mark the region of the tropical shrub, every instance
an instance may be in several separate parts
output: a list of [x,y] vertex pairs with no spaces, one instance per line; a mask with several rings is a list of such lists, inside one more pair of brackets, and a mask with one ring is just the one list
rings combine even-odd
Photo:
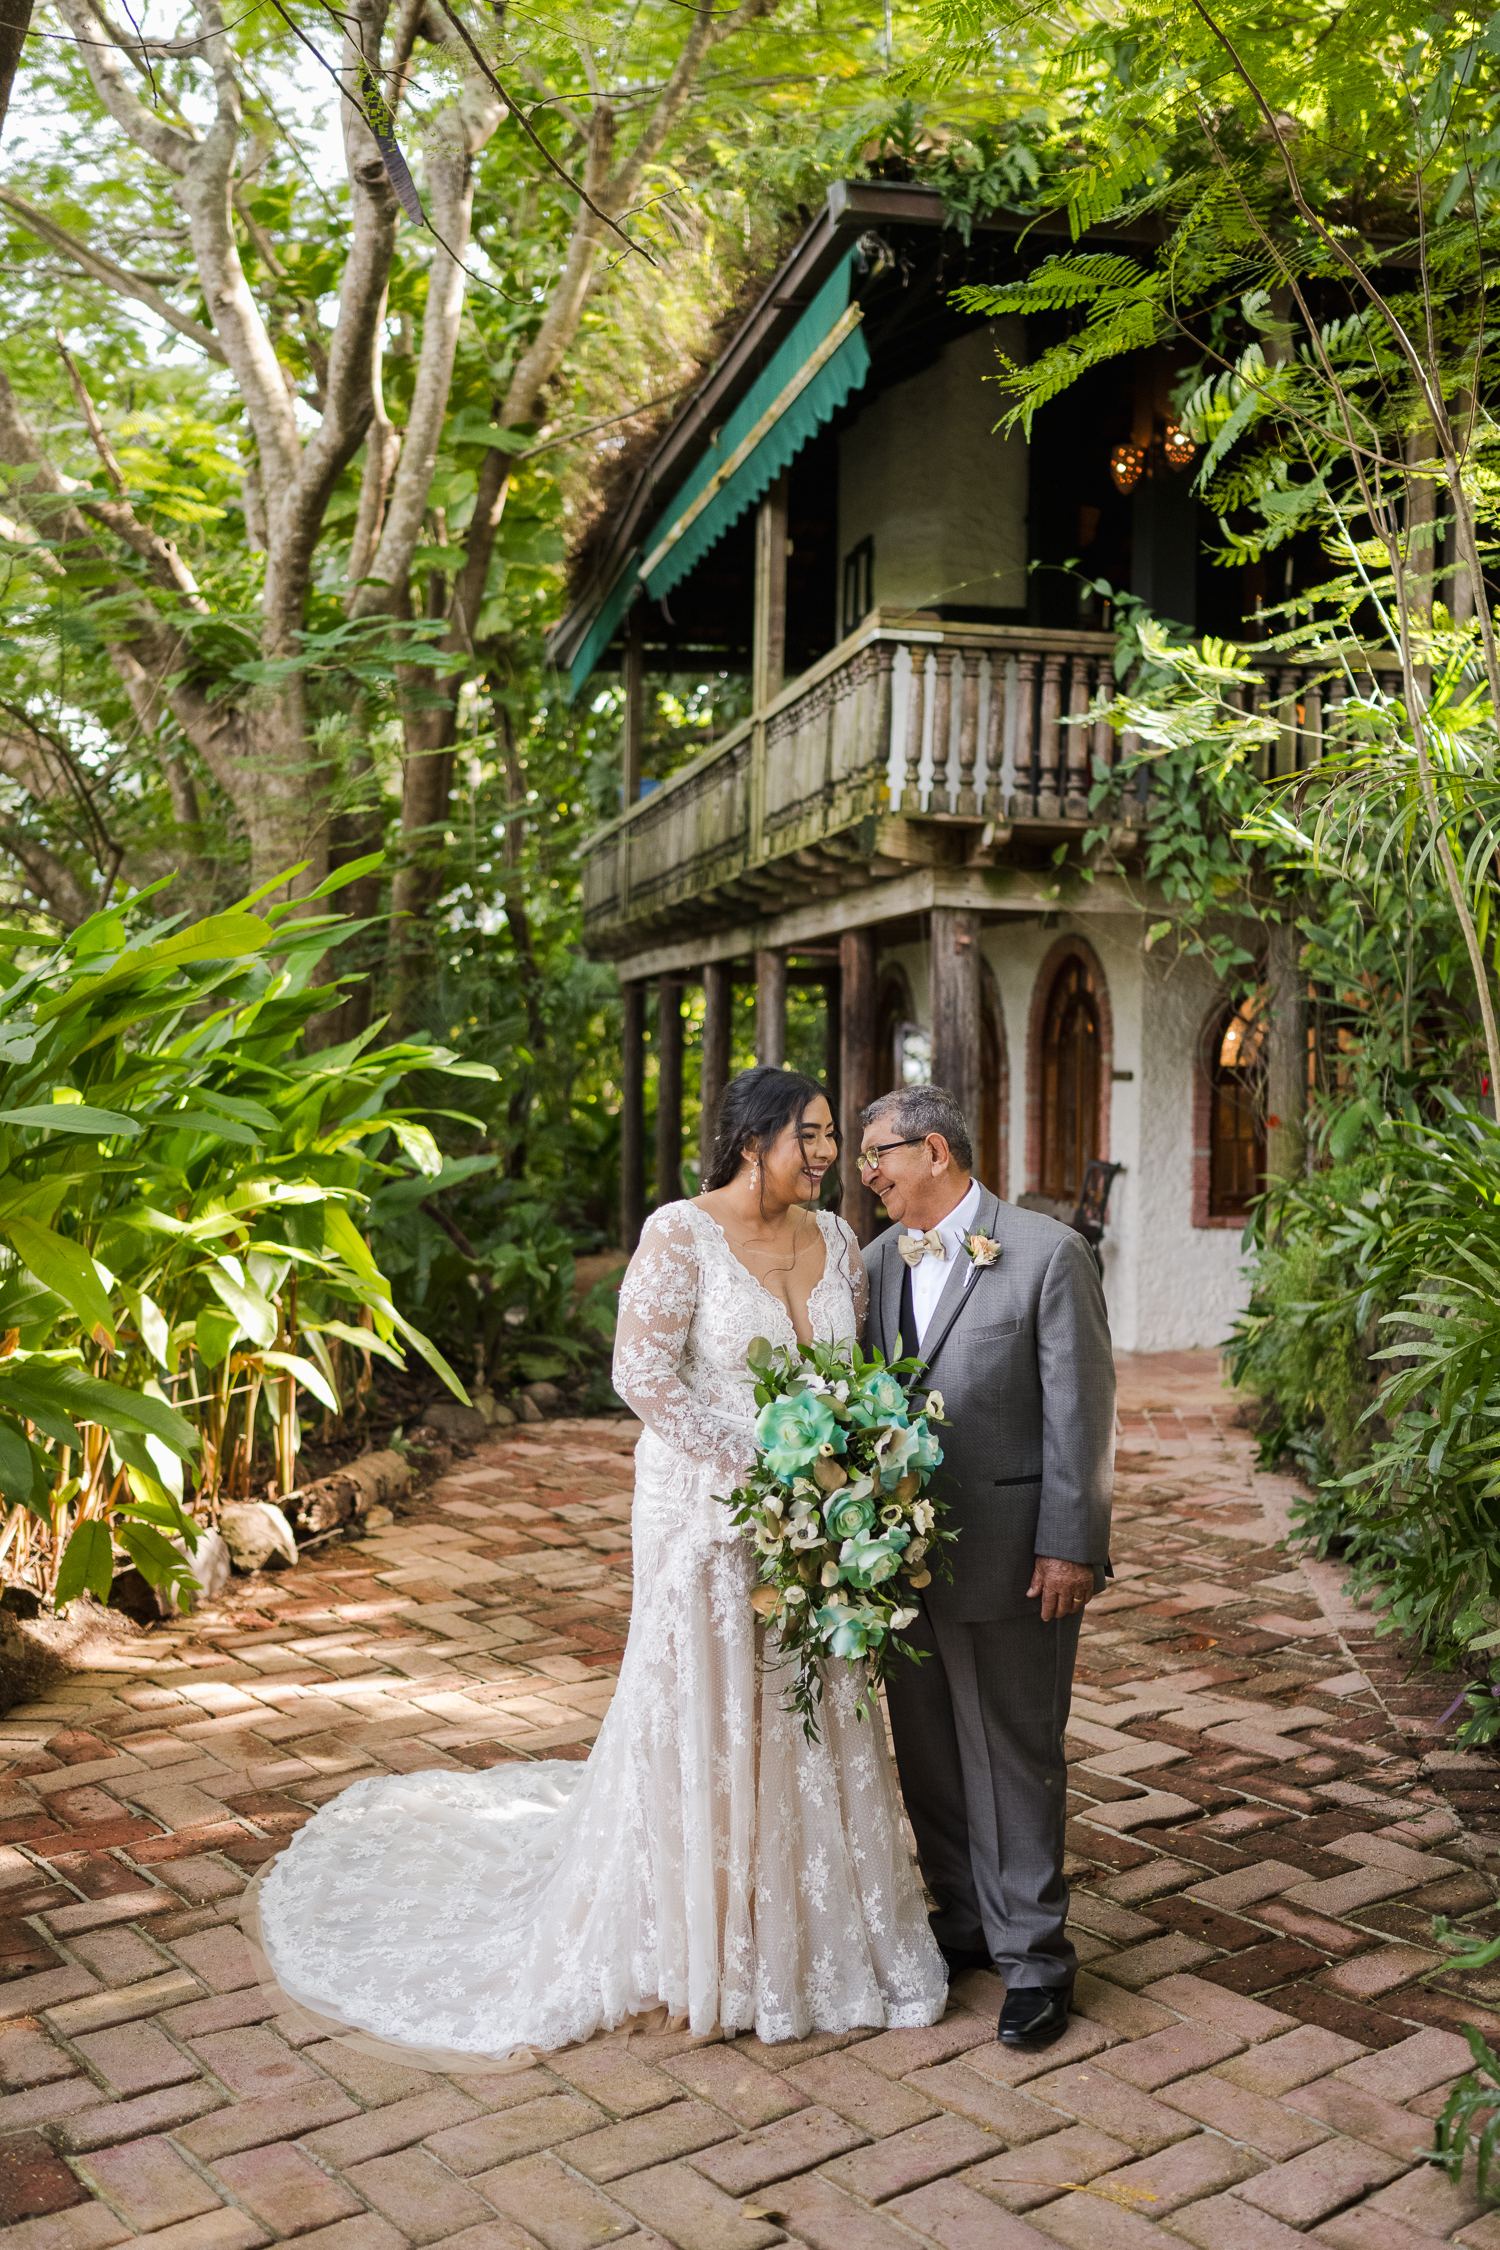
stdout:
[[0,1421],[0,1569],[63,1602],[87,1588],[106,1599],[118,1547],[152,1584],[183,1586],[197,1525],[247,1485],[259,1432],[272,1438],[277,1488],[294,1488],[303,1393],[337,1416],[350,1403],[373,1354],[401,1363],[410,1346],[461,1399],[467,1395],[442,1356],[398,1306],[362,1230],[372,1189],[405,1174],[430,1191],[445,1170],[431,1127],[399,1095],[413,1073],[493,1079],[493,1070],[424,1041],[377,1047],[378,1027],[337,1048],[308,1047],[305,1029],[339,994],[313,980],[342,923],[316,906],[315,899],[267,904],[263,896],[201,923],[103,912],[61,940],[18,927],[0,931]]

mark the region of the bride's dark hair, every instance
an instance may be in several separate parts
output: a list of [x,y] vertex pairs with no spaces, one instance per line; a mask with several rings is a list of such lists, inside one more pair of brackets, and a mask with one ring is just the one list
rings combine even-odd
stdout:
[[[799,1125],[812,1101],[827,1097],[825,1088],[803,1073],[759,1065],[734,1077],[725,1089],[716,1113],[712,1157],[701,1187],[705,1192],[727,1186],[736,1176],[748,1142],[754,1140],[758,1149],[768,1149],[791,1122]],[[843,1189],[837,1165],[824,1176],[823,1204],[838,1210]],[[840,1141],[836,1115],[834,1129],[836,1144]]]

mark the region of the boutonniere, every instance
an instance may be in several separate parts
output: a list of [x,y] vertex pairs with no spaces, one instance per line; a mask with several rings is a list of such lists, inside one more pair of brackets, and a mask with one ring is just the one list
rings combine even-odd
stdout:
[[988,1268],[998,1262],[1002,1254],[1001,1247],[995,1240],[975,1230],[961,1237],[961,1247],[976,1269]]

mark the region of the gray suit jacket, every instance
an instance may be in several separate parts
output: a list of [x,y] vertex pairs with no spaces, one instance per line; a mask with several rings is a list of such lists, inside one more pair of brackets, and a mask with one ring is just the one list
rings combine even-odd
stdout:
[[[983,1189],[974,1228],[1001,1244],[998,1263],[972,1272],[967,1257],[955,1259],[927,1330],[913,1393],[941,1390],[948,1419],[940,1432],[945,1461],[931,1488],[961,1536],[953,1551],[953,1582],[935,1577],[924,1596],[934,1618],[968,1623],[1037,1613],[1025,1596],[1037,1553],[1094,1565],[1096,1591],[1106,1576],[1111,1505],[1115,1378],[1103,1292],[1092,1252],[1079,1234],[1049,1217],[1014,1208]],[[896,1358],[904,1268],[893,1227],[864,1252],[871,1284],[866,1343]]]

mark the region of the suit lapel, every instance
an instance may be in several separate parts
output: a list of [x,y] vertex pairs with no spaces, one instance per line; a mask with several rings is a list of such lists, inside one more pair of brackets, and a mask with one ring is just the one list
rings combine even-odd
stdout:
[[882,1260],[880,1280],[880,1303],[882,1347],[887,1358],[894,1356],[895,1340],[899,1329],[902,1286],[905,1267],[896,1245],[901,1229],[892,1226],[886,1238],[888,1246]]
[[[967,1302],[981,1290],[988,1268],[979,1268],[969,1281],[969,1260],[960,1252],[933,1314],[921,1351],[922,1366],[911,1379],[914,1384],[926,1368],[930,1368],[948,1334]],[[970,1232],[991,1233],[999,1201],[989,1190],[981,1188],[981,1200]]]

